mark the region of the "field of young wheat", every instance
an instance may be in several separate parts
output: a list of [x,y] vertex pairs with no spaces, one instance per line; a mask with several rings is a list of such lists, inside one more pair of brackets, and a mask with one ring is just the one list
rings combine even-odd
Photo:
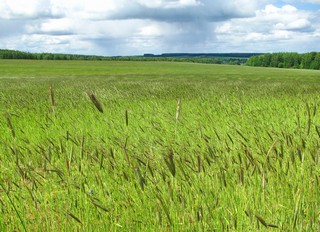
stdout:
[[318,231],[320,227],[320,75],[320,71],[293,70],[185,63],[143,62],[55,61],[38,61],[0,60],[0,231],[265,231]]

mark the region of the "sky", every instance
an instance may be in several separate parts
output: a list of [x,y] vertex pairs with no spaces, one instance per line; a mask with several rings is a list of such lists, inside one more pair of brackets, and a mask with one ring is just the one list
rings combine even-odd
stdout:
[[173,52],[221,53],[226,52],[302,52],[320,51],[320,0],[258,0],[95,0],[0,0],[0,49],[11,49],[32,52],[42,52],[114,56],[121,55],[141,55],[147,53],[157,54]]

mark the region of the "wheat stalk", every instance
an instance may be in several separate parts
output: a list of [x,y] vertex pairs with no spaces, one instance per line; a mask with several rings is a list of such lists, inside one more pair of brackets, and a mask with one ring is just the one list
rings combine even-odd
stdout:
[[7,124],[11,131],[13,137],[15,138],[16,136],[15,130],[12,123],[11,118],[10,112],[9,114],[8,112],[4,115],[6,116]]
[[52,107],[56,106],[55,105],[55,101],[54,92],[53,86],[50,86],[50,99]]
[[178,121],[181,109],[181,98],[179,98],[177,103],[176,116],[176,121]]

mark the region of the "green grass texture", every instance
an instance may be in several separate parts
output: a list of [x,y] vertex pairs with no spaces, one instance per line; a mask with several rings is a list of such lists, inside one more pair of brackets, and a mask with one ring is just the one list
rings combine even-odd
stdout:
[[320,71],[294,70],[237,66],[166,62],[54,61],[0,60],[0,231],[318,231],[320,227],[320,166],[319,162],[320,144]]

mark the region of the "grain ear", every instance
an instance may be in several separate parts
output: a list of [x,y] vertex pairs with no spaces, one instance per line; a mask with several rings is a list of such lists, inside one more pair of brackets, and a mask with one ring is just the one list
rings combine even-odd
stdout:
[[95,95],[91,92],[87,92],[87,94],[90,99],[97,109],[102,113],[104,112],[103,109],[102,105],[98,100]]

